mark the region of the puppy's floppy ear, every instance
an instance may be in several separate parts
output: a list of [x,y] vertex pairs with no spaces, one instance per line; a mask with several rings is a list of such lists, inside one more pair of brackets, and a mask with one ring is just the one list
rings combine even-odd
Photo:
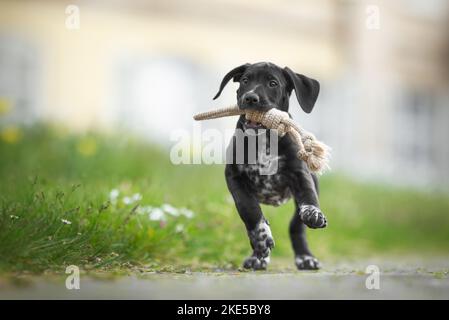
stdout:
[[288,87],[287,87],[289,94],[294,88],[296,95],[297,99],[302,109],[307,113],[311,112],[317,99],[320,90],[320,86],[319,82],[313,79],[307,77],[301,74],[294,73],[292,70],[285,66],[284,70],[288,83]]
[[228,72],[224,77],[220,85],[219,91],[218,92],[213,99],[214,100],[219,97],[222,91],[226,85],[231,79],[232,78],[234,82],[236,82],[240,80],[240,78],[250,64],[248,63],[243,65],[242,65],[235,68]]

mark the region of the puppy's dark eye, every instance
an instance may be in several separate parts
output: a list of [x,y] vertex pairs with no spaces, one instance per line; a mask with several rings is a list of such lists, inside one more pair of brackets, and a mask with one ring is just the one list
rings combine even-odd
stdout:
[[271,80],[269,83],[269,87],[271,87],[272,88],[277,86],[278,84],[278,82],[274,80]]
[[244,77],[246,78],[242,78],[240,82],[243,84],[249,83],[248,82],[248,78]]

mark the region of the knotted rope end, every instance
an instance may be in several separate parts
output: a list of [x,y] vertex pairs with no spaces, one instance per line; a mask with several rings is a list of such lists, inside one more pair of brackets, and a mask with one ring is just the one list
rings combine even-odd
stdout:
[[330,154],[331,148],[325,144],[315,139],[308,142],[309,143],[304,143],[304,150],[298,150],[298,157],[304,161],[305,161],[310,170],[313,172],[321,175],[326,171],[330,169],[329,163],[330,161]]

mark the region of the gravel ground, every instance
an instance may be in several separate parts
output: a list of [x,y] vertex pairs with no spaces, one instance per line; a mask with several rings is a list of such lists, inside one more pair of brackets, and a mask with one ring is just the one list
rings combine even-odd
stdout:
[[[449,259],[415,260],[411,261],[403,259],[399,262],[386,261],[376,264],[375,259],[371,261],[344,263],[338,263],[325,267],[320,271],[298,272],[292,269],[275,266],[267,272],[218,271],[212,272],[158,273],[143,273],[138,275],[114,277],[91,276],[81,275],[79,290],[68,290],[65,286],[65,277],[46,276],[21,278],[20,282],[11,277],[0,278],[0,299],[449,299]],[[368,276],[365,272],[368,265],[374,265],[380,268],[379,289],[367,289],[366,282]]]

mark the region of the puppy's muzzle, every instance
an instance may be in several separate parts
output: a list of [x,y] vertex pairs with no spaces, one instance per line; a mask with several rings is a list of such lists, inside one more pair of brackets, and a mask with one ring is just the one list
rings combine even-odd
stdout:
[[[241,101],[240,108],[243,109],[250,109],[254,108],[254,109],[262,107],[260,105],[261,100],[258,94],[253,91],[251,91],[246,93],[242,96]],[[251,129],[256,130],[265,128],[260,122],[256,122],[246,119],[245,119],[243,123],[243,126],[245,130],[247,129]]]

